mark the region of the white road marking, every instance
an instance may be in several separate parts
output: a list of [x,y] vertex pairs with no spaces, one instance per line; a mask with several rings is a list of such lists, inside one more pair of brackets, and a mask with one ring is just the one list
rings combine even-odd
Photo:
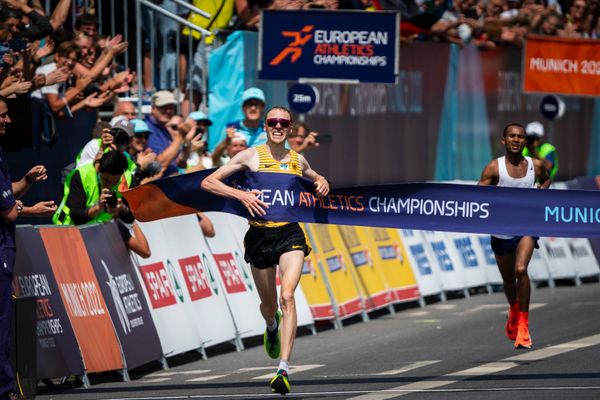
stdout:
[[444,377],[461,376],[480,376],[516,367],[520,365],[512,361],[521,361],[542,360],[557,355],[583,348],[600,344],[600,334],[596,334],[588,337],[538,350],[528,351],[524,353],[495,362],[485,364],[472,368],[447,374],[435,380],[426,380],[400,386],[390,389],[382,390],[351,398],[354,400],[384,400],[401,396],[410,393],[409,391],[400,393],[397,392],[407,389],[432,389],[456,383],[461,379],[455,379],[443,380]]
[[212,371],[209,369],[203,369],[201,370],[177,371],[160,372],[147,375],[147,377],[167,377],[175,375],[194,375],[206,373]]
[[239,370],[237,371],[244,372],[263,370],[271,370],[275,368],[274,366],[265,366],[263,367],[249,367],[237,369]]
[[189,379],[185,381],[187,382],[203,382],[212,380],[224,377],[229,375],[230,374],[227,374],[223,375],[218,375],[206,376],[195,378]]
[[429,361],[419,361],[411,363],[403,367],[378,373],[370,374],[368,375],[383,376],[387,376],[396,375],[415,369],[430,365],[441,362],[441,360],[433,360]]
[[485,364],[475,367],[461,371],[456,372],[445,375],[447,376],[475,376],[495,373],[516,367],[516,366],[520,365],[514,362],[504,362],[494,362]]
[[436,305],[428,306],[428,308],[439,310],[448,310],[453,309],[457,307],[457,305],[453,304],[434,304]]
[[[290,366],[290,375],[309,370],[325,366],[321,364],[310,364],[306,365]],[[273,372],[263,375],[251,378],[254,380],[260,380],[269,379],[273,377],[276,371],[273,368]]]
[[157,383],[171,380],[171,378],[169,377],[166,377],[162,378],[157,378],[145,379],[141,380],[141,382],[146,383]]
[[430,314],[430,311],[413,311],[411,312],[406,313],[407,318],[408,317],[418,317]]

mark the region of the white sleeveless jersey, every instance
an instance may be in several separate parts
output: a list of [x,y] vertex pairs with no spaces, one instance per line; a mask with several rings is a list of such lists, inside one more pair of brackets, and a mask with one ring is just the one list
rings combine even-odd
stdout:
[[[525,157],[528,163],[526,176],[519,178],[514,178],[509,175],[506,167],[505,156],[497,158],[499,174],[499,180],[497,186],[521,188],[535,188],[535,170],[533,160],[529,157]],[[492,235],[501,239],[509,239],[514,236],[498,235]]]
[[509,187],[524,188],[535,188],[535,172],[533,160],[529,157],[525,157],[528,163],[527,172],[525,176],[521,178],[514,178],[509,175],[506,167],[505,156],[497,158],[498,163],[499,173],[499,180],[497,186]]

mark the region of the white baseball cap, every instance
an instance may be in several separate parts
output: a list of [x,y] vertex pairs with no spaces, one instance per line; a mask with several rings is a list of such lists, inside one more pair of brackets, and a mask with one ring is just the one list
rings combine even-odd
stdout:
[[536,136],[540,137],[544,136],[544,126],[538,121],[534,121],[527,124],[525,131],[526,131],[526,136]]

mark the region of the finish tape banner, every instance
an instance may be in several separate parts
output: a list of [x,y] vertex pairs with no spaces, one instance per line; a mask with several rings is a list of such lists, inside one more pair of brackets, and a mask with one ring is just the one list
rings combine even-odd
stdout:
[[[600,237],[600,191],[522,189],[501,187],[434,183],[420,183],[362,186],[333,189],[327,197],[316,196],[312,181],[289,174],[246,172],[232,175],[226,183],[242,190],[261,190],[261,199],[269,205],[265,219],[272,221],[298,222],[476,233],[565,237]],[[213,169],[162,179],[135,188],[123,193],[138,221],[147,221],[204,211],[221,211],[252,219],[241,202],[208,193],[200,189],[200,183]]]
[[600,92],[600,40],[532,36],[528,36],[523,54],[523,68],[524,72],[523,87],[524,92],[538,92],[582,96],[597,96]]

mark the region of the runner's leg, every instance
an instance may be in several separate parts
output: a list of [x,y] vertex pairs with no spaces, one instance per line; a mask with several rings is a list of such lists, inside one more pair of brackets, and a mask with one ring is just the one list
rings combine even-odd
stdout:
[[295,292],[300,280],[304,258],[304,251],[290,251],[281,255],[279,261],[279,265],[281,276],[281,287],[280,302],[283,313],[281,328],[281,359],[287,361],[290,359],[297,328],[297,316],[295,300]]

